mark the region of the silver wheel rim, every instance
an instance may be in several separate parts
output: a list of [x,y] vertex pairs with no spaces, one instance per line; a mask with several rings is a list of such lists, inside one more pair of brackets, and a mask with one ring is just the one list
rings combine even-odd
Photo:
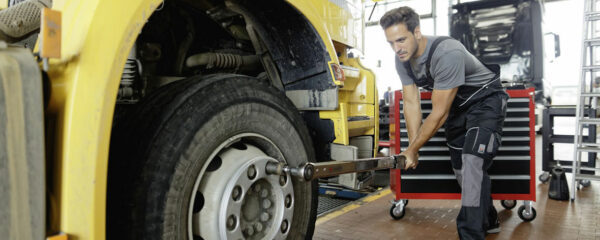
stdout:
[[397,217],[401,215],[403,211],[404,207],[405,206],[396,206],[393,210],[394,215]]
[[533,215],[533,211],[527,211],[527,209],[524,209],[522,212],[523,217],[526,219],[531,219],[531,218]]
[[[257,147],[241,140],[248,138],[260,139],[263,143],[267,143],[271,149],[276,149],[270,153],[283,162],[282,152],[268,138],[257,134],[240,134],[229,139],[217,148],[206,163],[196,181],[190,202],[188,222],[188,235],[191,240],[195,236],[200,236],[204,239],[285,239],[288,234],[293,215],[294,197],[292,181],[289,176],[268,175],[265,171],[266,164],[271,161],[278,161]],[[212,161],[220,161],[219,167],[209,166]],[[203,200],[203,206],[198,210],[196,205]]]

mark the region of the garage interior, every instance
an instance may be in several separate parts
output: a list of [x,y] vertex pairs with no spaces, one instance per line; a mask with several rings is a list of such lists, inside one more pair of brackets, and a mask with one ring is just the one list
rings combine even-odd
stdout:
[[[480,214],[471,222],[486,239],[600,239],[600,109],[600,0],[126,0],[0,0],[0,239],[68,240],[73,239],[268,239],[461,239],[460,219],[476,208],[481,213],[488,205],[481,192],[490,192],[499,219],[499,229]],[[475,82],[465,69],[474,65],[464,64],[454,70],[465,75],[460,84],[449,88],[435,88],[437,78],[451,73],[428,71],[439,65],[423,58],[429,43],[424,37],[448,36],[431,44],[461,44],[456,48],[486,72]],[[421,19],[417,32],[406,23],[383,27],[386,12],[409,6]],[[416,141],[415,132],[429,137],[418,150],[412,151]],[[477,125],[479,117],[488,123],[502,123],[502,129]],[[462,163],[474,163],[471,171],[454,168],[462,156]],[[497,95],[495,108],[487,101]],[[460,128],[460,137],[447,139]],[[441,101],[441,96],[453,96],[452,101]],[[449,119],[463,121],[451,127]],[[471,150],[462,145],[471,140]],[[491,162],[490,168],[478,166]],[[470,180],[462,177],[468,171]]]

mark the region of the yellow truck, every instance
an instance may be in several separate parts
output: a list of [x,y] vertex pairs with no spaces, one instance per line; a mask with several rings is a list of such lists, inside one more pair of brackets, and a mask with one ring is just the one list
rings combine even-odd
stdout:
[[268,161],[277,161],[293,167],[309,162],[335,160],[342,156],[373,157],[377,148],[378,124],[378,102],[374,76],[349,50],[362,48],[363,9],[361,0],[73,0],[0,0],[0,88],[0,239],[310,239],[314,231],[317,205],[317,183],[302,181],[289,175],[273,175],[265,172]]

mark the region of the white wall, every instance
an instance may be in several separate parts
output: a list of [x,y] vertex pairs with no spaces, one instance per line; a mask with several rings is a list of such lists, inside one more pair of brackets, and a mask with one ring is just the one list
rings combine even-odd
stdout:
[[581,51],[583,24],[583,0],[570,0],[568,1],[561,1],[546,3],[544,21],[545,32],[552,32],[558,34],[560,38],[561,56],[557,58],[546,66],[546,78],[550,79],[552,86],[569,86],[578,85],[579,76],[581,65]]

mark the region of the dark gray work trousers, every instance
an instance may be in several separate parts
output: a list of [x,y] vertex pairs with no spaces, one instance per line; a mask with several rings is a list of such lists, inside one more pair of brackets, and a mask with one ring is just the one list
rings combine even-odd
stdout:
[[460,239],[484,239],[486,230],[497,218],[496,212],[493,206],[491,196],[491,182],[487,172],[492,164],[492,160],[496,155],[501,142],[502,127],[505,120],[508,95],[497,80],[494,83],[479,89],[474,89],[461,92],[460,88],[451,108],[448,118],[445,124],[447,142],[450,152],[452,166],[458,181],[462,189],[461,209],[456,220],[458,232]]

